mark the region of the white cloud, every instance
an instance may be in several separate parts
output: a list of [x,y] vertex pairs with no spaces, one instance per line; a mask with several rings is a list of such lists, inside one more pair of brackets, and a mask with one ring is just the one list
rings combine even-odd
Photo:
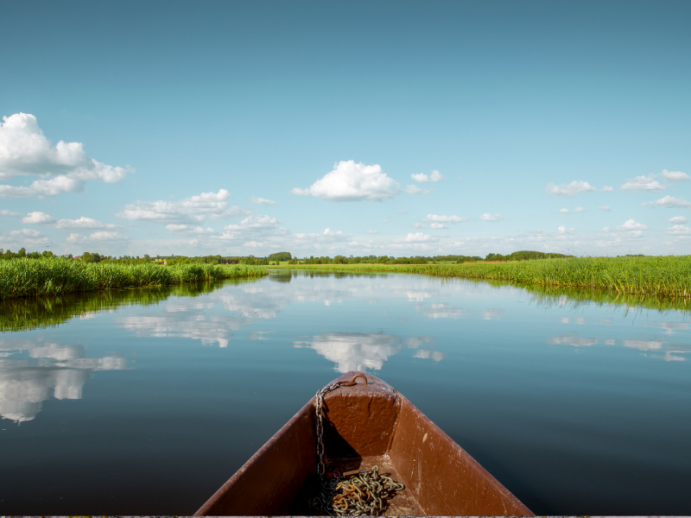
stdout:
[[691,234],[691,228],[688,227],[680,224],[676,224],[669,228],[664,231],[668,234],[677,235],[687,235]]
[[372,234],[378,234],[378,231],[376,230],[367,230],[367,232],[365,233]]
[[655,191],[660,190],[664,190],[666,187],[662,185],[656,180],[651,177],[647,177],[642,175],[643,176],[638,176],[632,179],[628,179],[627,182],[620,187],[621,190],[651,190]]
[[601,189],[605,192],[611,192],[615,189],[611,186],[603,186],[603,189]]
[[665,180],[672,182],[677,182],[682,181],[691,180],[691,177],[687,174],[680,171],[672,172],[674,171],[668,171],[664,169],[661,174]]
[[668,195],[653,202],[646,202],[641,205],[643,206],[647,206],[669,208],[681,208],[690,207],[691,203],[688,202],[683,199],[679,198],[675,198]]
[[180,234],[191,234],[189,233],[198,234],[212,234],[215,232],[213,229],[209,228],[204,229],[203,227],[194,227],[190,225],[182,224],[166,224],[166,229],[173,233]]
[[228,207],[229,192],[225,189],[221,189],[216,193],[212,192],[204,193],[177,201],[165,201],[161,200],[150,202],[139,200],[132,204],[126,205],[122,212],[116,214],[117,217],[134,221],[146,221],[164,223],[179,221],[202,221],[206,218],[215,219],[248,215],[251,211],[234,206]]
[[418,232],[419,233],[408,233],[404,241],[410,243],[416,243],[435,242],[439,239],[423,233]]
[[644,230],[648,228],[647,226],[641,223],[637,223],[634,219],[630,219],[620,226],[614,227],[604,227],[603,230],[607,232],[614,231],[635,231]]
[[42,212],[37,211],[28,213],[22,220],[23,223],[30,224],[48,224],[56,222],[55,218],[52,217],[47,214]]
[[578,213],[585,212],[585,209],[581,207],[576,207],[574,210],[575,213]]
[[478,220],[482,221],[495,222],[505,219],[499,214],[493,214],[485,213],[478,218]]
[[72,243],[102,242],[107,241],[120,241],[127,238],[116,232],[108,231],[99,231],[93,233],[88,236],[72,233],[66,240],[67,242]]
[[15,217],[20,217],[21,215],[21,213],[13,212],[5,209],[1,209],[3,210],[0,210],[0,216]]
[[565,208],[563,208],[558,211],[561,213],[568,213],[570,212],[569,209]]
[[433,170],[429,176],[423,173],[417,174],[411,174],[411,178],[416,182],[420,183],[437,182],[442,181],[443,177],[437,170]]
[[603,206],[599,206],[598,209],[599,209],[606,212],[610,212],[611,210],[610,206],[605,205]]
[[455,224],[468,221],[472,218],[468,217],[461,217],[454,215],[448,215],[450,216],[442,215],[428,214],[424,219],[423,217],[422,222],[429,223],[431,228],[448,228],[447,224]]
[[109,183],[119,183],[128,173],[135,172],[131,168],[114,167],[97,161],[87,156],[83,149],[83,143],[59,141],[54,147],[40,128],[34,115],[22,113],[3,117],[4,123],[0,123],[0,179],[8,180],[18,176],[52,176],[52,178],[36,180],[27,186],[0,185],[0,197],[26,197],[38,195],[47,195],[51,196],[67,192],[82,192],[86,181],[99,181]]
[[425,195],[429,194],[433,192],[433,190],[429,189],[422,189],[415,185],[411,184],[412,185],[408,185],[404,188],[406,193],[415,195],[416,194]]
[[15,230],[8,233],[12,236],[25,237],[31,237],[33,238],[38,237],[42,235],[39,231],[32,229],[23,229],[19,230]]
[[252,196],[249,200],[250,202],[254,204],[274,205],[278,202],[258,197]]
[[251,241],[247,242],[244,242],[242,246],[250,247],[251,248],[255,248],[264,247],[265,245],[265,243],[263,242]]
[[106,224],[94,219],[86,217],[81,217],[75,220],[65,219],[58,220],[54,228],[63,229],[88,229],[121,228],[117,225],[111,224]]
[[570,183],[558,185],[551,183],[546,186],[546,191],[555,195],[565,197],[569,197],[584,192],[589,192],[596,191],[596,187],[591,186],[588,182],[575,180]]
[[318,197],[325,200],[334,201],[380,201],[394,197],[399,193],[400,185],[394,180],[383,173],[380,164],[367,165],[350,160],[340,162],[334,165],[334,169],[309,187],[305,189],[295,188],[291,190],[293,194]]
[[574,234],[576,230],[575,228],[567,228],[564,226],[559,226],[558,229],[558,233],[561,234]]
[[674,224],[687,223],[688,221],[689,220],[685,217],[681,216],[677,216],[673,217],[668,220],[669,222]]

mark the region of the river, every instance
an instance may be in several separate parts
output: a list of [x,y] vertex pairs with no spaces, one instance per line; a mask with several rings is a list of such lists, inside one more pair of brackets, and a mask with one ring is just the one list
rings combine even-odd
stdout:
[[688,311],[619,305],[564,291],[536,292],[507,285],[399,274],[359,275],[274,271],[268,278],[195,287],[77,295],[60,299],[4,302],[0,324],[0,446],[3,468],[0,477],[0,514],[114,515],[191,514],[325,383],[350,370],[367,370],[399,390],[537,514],[598,515],[691,514],[691,327]]

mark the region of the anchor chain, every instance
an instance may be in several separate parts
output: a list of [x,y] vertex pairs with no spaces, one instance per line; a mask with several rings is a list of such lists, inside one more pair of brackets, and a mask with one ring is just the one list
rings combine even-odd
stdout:
[[358,474],[345,478],[337,471],[326,476],[326,466],[324,462],[325,449],[323,440],[324,428],[323,422],[324,416],[323,401],[325,395],[341,387],[353,386],[357,384],[357,378],[361,376],[367,385],[367,380],[363,374],[357,374],[352,380],[333,383],[319,390],[316,395],[317,473],[320,479],[322,490],[320,494],[309,501],[310,506],[324,513],[334,516],[377,516],[385,510],[389,500],[395,496],[396,492],[405,489],[404,485],[396,482],[388,476],[379,473],[379,467],[375,465],[371,470],[361,470]]

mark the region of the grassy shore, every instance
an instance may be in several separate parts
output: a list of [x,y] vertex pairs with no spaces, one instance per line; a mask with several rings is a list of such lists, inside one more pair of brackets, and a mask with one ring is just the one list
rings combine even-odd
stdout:
[[165,267],[152,264],[133,265],[90,263],[60,258],[34,260],[16,259],[0,261],[0,300],[21,297],[30,297],[114,289],[137,288],[155,286],[166,286],[192,282],[262,276],[267,273],[265,268],[245,265],[212,265],[196,264]]
[[618,257],[547,259],[500,263],[431,264],[425,265],[379,265],[375,264],[283,265],[273,268],[295,268],[324,271],[414,273],[442,277],[451,277],[508,281],[521,285],[539,285],[569,288],[587,288],[653,297],[691,297],[691,256],[661,256],[657,257]]

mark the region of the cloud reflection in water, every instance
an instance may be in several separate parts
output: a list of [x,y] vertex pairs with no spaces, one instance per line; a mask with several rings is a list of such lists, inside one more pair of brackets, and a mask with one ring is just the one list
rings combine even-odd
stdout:
[[[0,349],[3,357],[0,361],[0,416],[4,419],[21,422],[33,420],[41,410],[43,401],[49,400],[51,394],[57,399],[81,399],[83,387],[93,371],[106,370],[120,370],[126,368],[126,359],[116,355],[94,358],[84,358],[84,347],[78,346],[62,345],[50,342],[38,343],[27,340],[0,340]],[[14,359],[9,356],[27,352],[30,359]]]

